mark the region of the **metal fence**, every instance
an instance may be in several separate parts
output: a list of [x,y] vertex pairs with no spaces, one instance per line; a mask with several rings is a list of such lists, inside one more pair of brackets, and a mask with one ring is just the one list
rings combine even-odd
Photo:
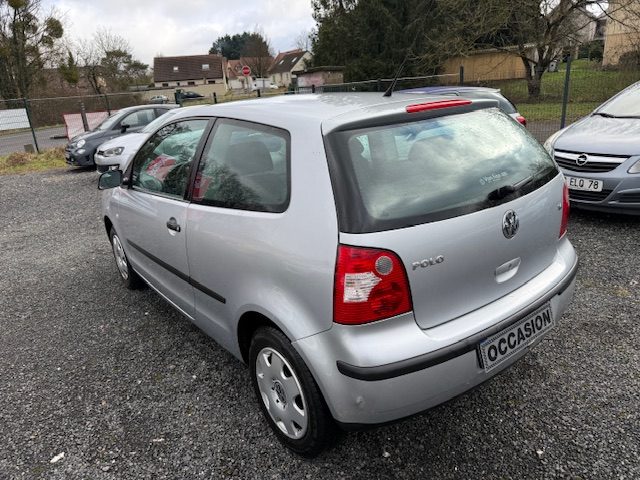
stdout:
[[20,151],[40,151],[44,149],[65,145],[69,135],[77,134],[96,126],[99,121],[121,108],[145,103],[141,93],[121,93],[117,94],[30,99],[0,100],[0,156]]
[[[588,114],[600,104],[629,85],[640,80],[640,70],[609,70],[601,68],[597,63],[586,60],[579,60],[561,64],[556,72],[545,72],[541,82],[539,95],[530,95],[527,79],[495,78],[495,72],[488,72],[484,77],[474,78],[465,77],[462,67],[459,74],[398,78],[396,90],[418,87],[445,85],[485,86],[499,89],[511,101],[528,122],[528,128],[538,140],[543,141],[565,124],[569,124]],[[146,99],[141,92],[56,98],[0,100],[0,155],[31,149],[38,150],[66,144],[68,136],[94,126],[92,122],[121,108],[145,103]],[[384,92],[393,80],[388,78],[313,87],[302,87],[284,93],[289,94],[342,92]],[[230,91],[223,95],[214,94],[210,97],[179,100],[182,105],[221,103],[283,94],[280,92],[256,90],[252,92],[236,92]]]

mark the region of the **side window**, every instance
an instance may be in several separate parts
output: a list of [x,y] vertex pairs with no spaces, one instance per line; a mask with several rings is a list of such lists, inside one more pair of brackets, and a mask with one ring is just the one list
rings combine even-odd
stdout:
[[135,157],[132,172],[132,186],[149,191],[182,198],[186,191],[191,165],[194,159],[197,147],[209,121],[202,119],[181,121],[165,126],[151,137],[143,146]]
[[286,210],[289,200],[289,175],[290,137],[288,132],[280,129],[234,120],[220,120],[206,149],[199,167],[194,187],[192,201],[204,204],[229,208],[280,213]]
[[155,114],[154,109],[145,109],[136,111],[126,116],[121,120],[120,125],[127,125],[132,128],[144,126],[151,122],[155,118]]

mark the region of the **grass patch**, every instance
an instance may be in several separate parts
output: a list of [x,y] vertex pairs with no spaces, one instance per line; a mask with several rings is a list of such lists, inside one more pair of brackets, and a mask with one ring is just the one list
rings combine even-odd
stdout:
[[[599,104],[610,98],[617,93],[628,86],[640,80],[640,71],[614,70],[602,70],[597,63],[586,60],[580,60],[573,63],[570,79],[570,93],[569,98],[571,102],[585,103],[589,102]],[[558,72],[547,72],[542,76],[541,95],[537,101],[557,103],[562,102],[565,79],[565,71],[566,65],[563,64]],[[519,103],[530,103],[528,96],[527,83],[525,79],[518,79],[514,80],[506,80],[481,82],[482,85],[501,89],[502,93],[519,107]]]
[[0,175],[13,174],[22,174],[66,168],[67,165],[64,159],[64,147],[56,147],[42,151],[39,155],[35,153],[17,152],[4,156],[0,156]]
[[[519,112],[529,121],[559,121],[562,113],[562,103],[544,102],[539,103],[519,103],[517,106]],[[579,103],[569,103],[567,109],[567,124],[587,115],[593,111],[599,104],[598,102],[581,102]]]

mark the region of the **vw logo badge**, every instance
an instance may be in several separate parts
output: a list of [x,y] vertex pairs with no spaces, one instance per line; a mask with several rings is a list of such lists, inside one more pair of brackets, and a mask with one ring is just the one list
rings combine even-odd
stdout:
[[582,154],[578,156],[575,161],[577,166],[584,166],[588,161],[588,157],[586,154]]
[[504,215],[502,225],[502,229],[504,236],[508,239],[514,237],[517,232],[519,228],[519,220],[517,214],[512,210],[508,210]]

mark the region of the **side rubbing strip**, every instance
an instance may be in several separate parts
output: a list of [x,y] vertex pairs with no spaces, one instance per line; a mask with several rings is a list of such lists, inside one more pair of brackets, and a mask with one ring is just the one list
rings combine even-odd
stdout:
[[133,242],[127,239],[127,243],[132,247],[151,260],[173,274],[192,285],[192,286],[205,294],[222,303],[226,303],[226,298],[209,289],[192,278],[169,264],[160,259]]

